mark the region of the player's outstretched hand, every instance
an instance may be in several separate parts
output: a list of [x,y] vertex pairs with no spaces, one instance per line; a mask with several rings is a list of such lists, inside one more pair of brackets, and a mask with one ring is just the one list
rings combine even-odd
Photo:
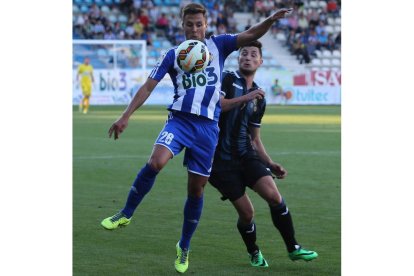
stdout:
[[265,92],[259,88],[250,92],[245,95],[246,96],[248,101],[255,99],[263,99],[265,96]]
[[128,119],[121,117],[116,121],[114,122],[108,131],[109,137],[110,139],[112,136],[113,133],[114,135],[114,140],[118,139],[120,134],[124,131],[128,124]]
[[287,175],[287,170],[284,169],[280,164],[276,163],[272,163],[271,165],[270,163],[270,169],[275,175],[277,179],[284,179]]
[[293,10],[293,8],[284,8],[277,10],[272,16],[272,18],[273,20],[277,20],[285,17],[285,16],[290,14]]

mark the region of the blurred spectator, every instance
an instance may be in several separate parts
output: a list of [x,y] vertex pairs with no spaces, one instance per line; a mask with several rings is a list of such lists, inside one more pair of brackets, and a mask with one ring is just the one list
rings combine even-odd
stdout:
[[179,30],[179,31],[175,33],[174,39],[174,43],[172,44],[178,45],[182,42],[185,41],[185,37],[184,33],[182,29]]
[[216,23],[217,30],[218,30],[220,25],[223,24],[226,29],[228,28],[228,23],[227,19],[223,14],[222,12],[219,12]]
[[300,31],[305,30],[307,30],[309,26],[307,18],[305,17],[303,13],[300,13],[299,16],[298,22],[298,26],[300,29]]
[[326,31],[325,27],[325,23],[322,21],[320,21],[318,25],[315,28],[317,34],[320,35],[321,33]]
[[329,0],[327,3],[326,9],[328,13],[333,15],[335,17],[339,16],[339,12],[337,2],[336,0]]
[[139,18],[138,17],[133,25],[133,29],[134,27],[135,34],[137,38],[140,38],[142,34],[144,31],[144,25],[141,23]]
[[274,1],[269,0],[265,0],[263,3],[264,16],[267,17],[269,16],[272,11],[273,11],[275,7],[274,5]]
[[340,49],[341,43],[341,32],[339,32],[336,37],[335,40],[335,47],[336,49]]
[[[145,9],[140,9],[138,13],[138,17],[141,23],[143,24],[145,32],[146,31],[150,30],[149,29],[150,20],[147,14],[147,10]],[[154,10],[159,11],[157,10],[159,9],[151,9]],[[158,17],[154,17],[152,18],[156,18]],[[157,16],[158,14],[158,12],[157,11]]]
[[155,26],[158,29],[162,30],[164,32],[164,36],[166,36],[168,33],[169,25],[169,21],[165,13],[162,13],[160,17],[157,20]]
[[327,49],[332,51],[333,50],[336,48],[335,43],[335,39],[334,39],[332,34],[328,34],[328,37],[326,47]]
[[107,26],[105,30],[105,33],[103,38],[106,40],[115,40],[116,38],[116,37],[110,26]]
[[309,36],[308,37],[308,41],[306,46],[307,50],[309,56],[316,56],[315,53],[316,47],[317,49],[318,42],[318,38],[315,30],[310,30]]
[[227,33],[227,29],[225,25],[222,23],[217,27],[217,34],[223,34]]
[[289,25],[290,29],[292,29],[296,31],[298,27],[298,19],[296,14],[291,14],[293,15],[289,16],[288,21],[289,21]]
[[317,49],[319,49],[324,48],[329,49],[328,40],[328,36],[324,30],[323,30],[318,34],[317,35],[318,41],[318,45]]
[[247,25],[246,25],[244,30],[248,30],[252,25],[251,23],[251,19],[249,18],[247,22]]

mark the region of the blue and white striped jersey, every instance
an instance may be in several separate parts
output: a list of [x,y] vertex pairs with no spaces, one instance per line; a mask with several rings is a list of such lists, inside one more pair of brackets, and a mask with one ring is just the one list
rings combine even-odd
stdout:
[[237,50],[237,35],[223,34],[224,35],[213,36],[205,41],[210,53],[212,60],[206,69],[201,72],[193,74],[186,73],[179,68],[177,64],[175,52],[176,47],[169,49],[159,61],[148,77],[158,81],[164,77],[166,73],[170,74],[174,87],[174,93],[173,102],[168,108],[168,110],[176,110],[206,117],[213,120],[218,121],[221,109],[220,102],[221,80],[223,68],[225,60],[233,51]]

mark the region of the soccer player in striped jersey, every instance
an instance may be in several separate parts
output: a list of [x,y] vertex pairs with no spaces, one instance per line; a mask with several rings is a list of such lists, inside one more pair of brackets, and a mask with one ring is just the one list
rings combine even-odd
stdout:
[[144,84],[140,88],[120,118],[113,123],[108,132],[110,138],[114,134],[114,139],[118,139],[120,134],[126,129],[130,117],[146,100],[161,79],[168,73],[174,85],[174,92],[172,103],[168,108],[169,112],[168,119],[155,142],[152,153],[148,161],[141,169],[132,185],[124,208],[114,215],[105,219],[101,223],[105,229],[113,229],[130,224],[133,213],[144,197],[151,189],[158,174],[171,158],[178,154],[185,148],[184,164],[187,168],[188,173],[187,190],[187,197],[184,208],[184,218],[181,237],[176,246],[177,255],[175,262],[175,268],[177,272],[184,273],[188,268],[190,241],[200,219],[203,206],[203,196],[204,188],[210,175],[211,167],[219,132],[218,123],[221,108],[220,101],[220,95],[222,72],[225,59],[234,51],[250,42],[259,38],[267,32],[275,21],[289,13],[292,9],[280,9],[266,19],[240,34],[232,35],[227,34],[214,36],[206,40],[207,18],[205,6],[195,3],[190,3],[182,9],[182,25],[186,39],[192,39],[204,42],[207,46],[213,58],[206,69],[193,75],[184,72],[178,67],[175,54],[175,48],[169,49],[161,58]]
[[[237,226],[245,245],[250,258],[251,265],[257,267],[268,267],[268,263],[264,258],[256,242],[256,225],[254,221],[254,208],[248,196],[245,192],[247,186],[256,192],[268,203],[273,223],[280,233],[284,240],[290,260],[302,260],[309,261],[318,257],[317,253],[303,248],[296,242],[292,218],[288,208],[272,178],[272,171],[279,180],[287,177],[287,171],[279,164],[273,161],[266,151],[260,137],[260,131],[261,121],[265,111],[266,103],[263,92],[254,81],[255,72],[263,62],[262,57],[262,44],[258,41],[254,41],[240,48],[239,57],[239,71],[223,73],[222,90],[226,95],[221,101],[223,110],[219,121],[220,133],[211,174],[209,181],[222,195],[222,200],[229,199],[237,211],[239,216]],[[261,92],[259,97],[251,96]]]

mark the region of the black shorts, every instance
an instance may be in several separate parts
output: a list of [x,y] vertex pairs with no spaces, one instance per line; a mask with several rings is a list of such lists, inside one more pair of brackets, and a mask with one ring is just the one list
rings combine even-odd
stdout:
[[245,194],[246,187],[250,187],[252,189],[257,180],[264,176],[272,176],[271,172],[259,158],[258,156],[251,156],[239,162],[235,162],[223,160],[214,160],[213,166],[209,181],[222,195],[222,200],[228,199],[231,201],[237,200]]

